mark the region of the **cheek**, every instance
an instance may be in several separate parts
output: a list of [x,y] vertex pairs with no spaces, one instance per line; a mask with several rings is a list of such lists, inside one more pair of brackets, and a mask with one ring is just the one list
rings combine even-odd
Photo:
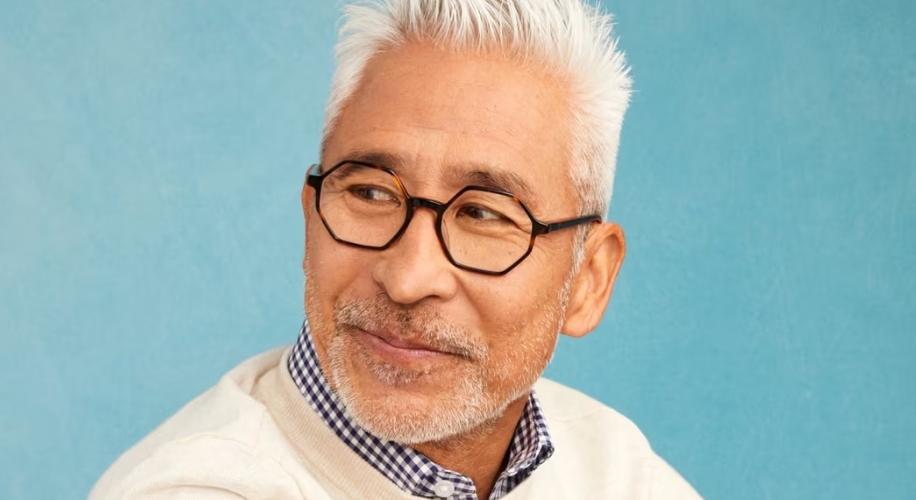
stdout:
[[476,290],[476,308],[480,315],[480,328],[492,348],[508,349],[515,343],[527,338],[551,335],[549,323],[553,320],[554,312],[559,305],[559,293],[562,288],[565,276],[556,273],[537,275],[522,272],[522,268],[517,268],[505,276],[491,280]]
[[482,319],[482,329],[488,340],[493,356],[493,369],[505,364],[504,370],[516,372],[542,368],[553,353],[563,314],[561,300],[561,295],[571,264],[570,256],[545,252],[534,253],[520,266],[501,278],[489,281],[486,288],[479,289],[481,297],[486,296],[488,300],[479,302]]
[[494,315],[517,317],[527,317],[555,300],[562,288],[572,264],[570,254],[543,244],[534,249],[530,255],[517,267],[502,277],[492,278],[484,283],[483,294],[492,298],[487,302]]
[[557,310],[559,299],[552,286],[537,286],[529,280],[513,281],[490,290],[488,304],[478,308],[481,315],[481,329],[490,350],[487,382],[489,391],[500,394],[514,393],[521,389],[527,389],[540,376],[553,353],[558,335],[557,328]]
[[[333,240],[318,220],[313,220],[312,226],[307,229],[305,251],[304,269],[306,281],[308,307],[320,307],[320,313],[328,317],[337,301],[342,297],[356,292],[359,283],[367,280],[370,275],[369,261],[371,256],[366,251],[344,245]],[[317,311],[306,310],[310,316]]]

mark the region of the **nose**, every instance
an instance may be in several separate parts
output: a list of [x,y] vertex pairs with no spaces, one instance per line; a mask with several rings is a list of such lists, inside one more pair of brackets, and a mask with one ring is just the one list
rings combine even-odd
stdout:
[[[418,202],[409,225],[398,240],[388,248],[380,252],[380,256],[373,270],[373,278],[385,291],[392,300],[401,304],[414,304],[426,299],[449,300],[456,292],[458,283],[456,273],[457,269],[448,260],[441,245],[436,232],[436,215],[434,207]],[[431,209],[424,210],[419,207]]]

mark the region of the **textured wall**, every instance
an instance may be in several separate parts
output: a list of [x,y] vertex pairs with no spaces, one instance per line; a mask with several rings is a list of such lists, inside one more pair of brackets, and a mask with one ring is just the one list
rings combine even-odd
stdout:
[[[583,340],[563,342],[549,374],[614,406],[638,422],[658,450],[710,499],[913,498],[916,472],[916,176],[916,3],[902,0],[842,1],[615,0],[606,3],[617,16],[621,45],[629,54],[637,89],[624,129],[612,215],[627,231],[630,251],[602,328]],[[0,464],[0,498],[81,498],[117,455],[242,359],[276,345],[293,341],[302,318],[300,265],[303,229],[297,197],[306,168],[315,158],[336,19],[334,4],[323,0],[90,2],[0,0]]]

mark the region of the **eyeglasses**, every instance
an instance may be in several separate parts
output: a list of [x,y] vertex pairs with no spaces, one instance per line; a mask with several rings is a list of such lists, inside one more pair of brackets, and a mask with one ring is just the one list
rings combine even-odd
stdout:
[[316,209],[324,225],[334,240],[355,247],[379,250],[387,249],[404,234],[417,208],[428,208],[436,213],[436,234],[448,260],[458,268],[488,275],[504,275],[518,265],[531,253],[537,236],[601,220],[596,214],[549,223],[539,221],[517,197],[502,190],[478,186],[466,186],[445,203],[429,199],[410,196],[396,173],[389,168],[355,161],[342,161],[322,174],[312,172],[321,168],[316,164],[310,167],[306,183],[315,190]]

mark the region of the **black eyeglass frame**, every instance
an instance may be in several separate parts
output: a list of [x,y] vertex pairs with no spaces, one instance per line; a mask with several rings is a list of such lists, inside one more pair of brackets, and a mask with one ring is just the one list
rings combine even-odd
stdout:
[[[395,171],[387,167],[359,161],[345,160],[336,164],[324,173],[313,173],[321,168],[320,164],[311,165],[307,173],[306,184],[315,190],[315,208],[327,231],[336,242],[355,247],[376,250],[385,250],[395,243],[407,229],[417,208],[426,208],[436,212],[436,221],[435,228],[437,237],[445,255],[449,262],[460,269],[492,276],[503,276],[520,264],[533,251],[535,237],[588,223],[601,222],[600,215],[591,215],[550,222],[543,222],[537,219],[526,205],[514,194],[500,189],[471,185],[464,187],[444,203],[431,199],[411,196]],[[510,197],[520,205],[533,223],[528,247],[524,254],[503,271],[492,271],[464,265],[456,261],[449,250],[442,233],[443,217],[450,205],[464,193],[472,190],[488,192]],[[322,213],[320,201],[322,184],[325,178],[344,165],[357,165],[382,171],[392,176],[405,197],[407,211],[402,226],[389,241],[380,246],[364,245],[345,240],[337,236]]]

